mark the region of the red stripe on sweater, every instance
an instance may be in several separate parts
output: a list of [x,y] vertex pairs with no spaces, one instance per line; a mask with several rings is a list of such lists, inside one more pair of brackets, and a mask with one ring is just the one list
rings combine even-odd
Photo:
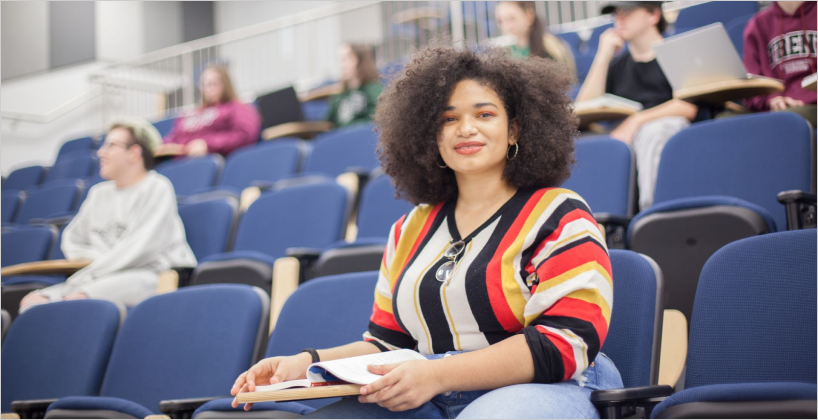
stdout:
[[566,381],[571,378],[576,369],[577,365],[574,356],[574,351],[572,346],[560,336],[552,332],[541,326],[537,326],[536,329],[542,333],[556,346],[562,357],[564,372],[563,381]]
[[498,246],[496,251],[486,269],[486,284],[488,297],[494,313],[498,321],[507,332],[517,332],[523,327],[509,306],[503,290],[502,269],[502,256],[518,237],[526,222],[543,195],[547,192],[547,189],[541,189],[533,194],[512,223]]

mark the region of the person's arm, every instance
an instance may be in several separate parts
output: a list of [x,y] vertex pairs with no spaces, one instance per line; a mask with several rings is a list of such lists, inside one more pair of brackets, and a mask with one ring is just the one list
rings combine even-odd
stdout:
[[90,217],[89,213],[93,207],[96,197],[95,190],[93,186],[86,199],[80,207],[79,211],[71,221],[64,229],[62,236],[60,247],[66,258],[70,260],[81,259],[88,259],[93,260],[99,256],[100,252],[91,245],[89,233],[90,227]]
[[547,214],[540,233],[545,235],[527,269],[536,272],[539,279],[531,285],[531,297],[524,308],[525,324],[520,334],[479,350],[430,361],[414,361],[398,364],[370,367],[371,372],[386,375],[377,381],[362,388],[361,402],[376,403],[391,410],[400,411],[418,407],[440,392],[495,389],[504,386],[529,382],[552,383],[579,378],[599,352],[608,330],[612,305],[612,284],[610,260],[601,233],[587,205],[577,196],[563,191],[568,197],[559,207],[561,216]]
[[[394,258],[402,227],[407,217],[403,216],[391,227],[376,286],[373,310],[368,329],[364,334],[364,340],[328,349],[317,349],[320,361],[327,361],[366,355],[401,348],[414,348],[414,340],[398,326],[391,309],[391,291],[389,270]],[[311,363],[311,356],[305,352],[296,355],[263,359],[238,377],[230,391],[233,396],[245,391],[253,392],[258,385],[264,385],[305,378],[307,369]],[[234,399],[231,406],[238,407],[239,403]],[[253,404],[246,404],[244,409],[249,410]]]
[[614,29],[610,28],[601,35],[598,49],[590,69],[583,83],[575,101],[579,102],[596,98],[605,94],[609,68],[612,60],[618,51],[624,47],[624,42]]
[[[765,44],[760,38],[760,30],[756,23],[756,19],[752,18],[748,23],[744,31],[744,47],[743,60],[746,71],[750,74],[765,76],[767,75],[763,67],[763,62],[769,58],[766,55],[766,47],[760,47]],[[744,104],[747,109],[752,112],[758,112],[770,110],[770,99],[782,95],[778,93],[773,94],[761,95],[745,99]]]
[[167,134],[163,140],[163,143],[167,144],[170,143],[181,143],[180,135],[183,131],[181,127],[185,117],[181,116],[174,120],[174,122],[171,131]]
[[172,237],[174,231],[172,215],[177,213],[177,207],[176,200],[170,185],[161,185],[150,190],[150,195],[139,201],[141,205],[132,218],[127,221],[128,225],[122,235],[122,239],[109,250],[99,255],[90,265],[74,274],[67,281],[80,285],[84,282],[94,278],[107,275],[126,269],[142,265],[150,261],[161,252],[171,242],[176,239]]
[[628,117],[610,133],[611,138],[615,138],[627,143],[631,142],[643,124],[661,118],[672,116],[681,116],[691,121],[695,119],[698,110],[697,106],[688,102],[677,99],[672,99],[668,101],[649,109],[638,112]]
[[202,137],[207,143],[208,151],[225,155],[242,146],[252,144],[258,140],[261,123],[259,114],[254,107],[243,104],[235,104],[232,109],[231,122],[231,127],[227,130],[216,132],[212,132]]

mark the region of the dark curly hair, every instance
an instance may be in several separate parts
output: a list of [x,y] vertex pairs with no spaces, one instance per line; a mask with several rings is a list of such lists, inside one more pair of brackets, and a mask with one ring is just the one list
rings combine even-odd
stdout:
[[523,60],[510,57],[505,50],[489,48],[479,52],[440,45],[440,41],[415,54],[399,75],[391,81],[380,97],[374,120],[379,137],[378,151],[384,172],[394,180],[398,196],[415,204],[424,203],[433,204],[457,198],[457,186],[453,170],[437,166],[440,158],[437,142],[443,126],[443,112],[457,83],[463,80],[472,80],[492,88],[503,101],[509,124],[517,120],[519,153],[505,165],[503,177],[508,183],[520,189],[552,187],[560,185],[570,174],[570,168],[574,161],[574,139],[577,132],[576,120],[570,109],[571,101],[566,94],[573,81],[569,71],[553,61],[535,57]]

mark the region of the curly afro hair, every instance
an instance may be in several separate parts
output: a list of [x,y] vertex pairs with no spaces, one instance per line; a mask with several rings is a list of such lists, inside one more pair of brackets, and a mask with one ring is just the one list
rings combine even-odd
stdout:
[[473,80],[494,90],[503,102],[510,123],[517,121],[519,153],[506,164],[502,177],[511,185],[520,189],[552,187],[560,185],[570,174],[570,168],[574,161],[574,141],[577,131],[576,120],[571,111],[571,100],[566,94],[573,80],[568,70],[553,61],[535,57],[522,60],[510,57],[504,49],[492,48],[478,52],[466,49],[458,50],[449,46],[433,45],[416,53],[398,76],[391,81],[380,98],[374,119],[379,136],[378,152],[384,172],[394,180],[398,196],[415,204],[424,203],[433,204],[454,199],[457,195],[457,186],[453,170],[439,167],[440,158],[437,142],[443,127],[443,114],[457,83],[463,80]]

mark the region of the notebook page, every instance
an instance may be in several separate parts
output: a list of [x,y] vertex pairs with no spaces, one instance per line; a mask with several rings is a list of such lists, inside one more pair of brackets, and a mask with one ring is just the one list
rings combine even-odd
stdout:
[[383,376],[377,375],[368,371],[367,366],[389,364],[412,360],[426,360],[426,358],[419,353],[412,350],[403,349],[401,350],[391,351],[324,362],[321,362],[311,365],[307,372],[307,377],[312,381],[316,382],[324,380],[320,373],[313,371],[313,368],[321,368],[326,370],[335,376],[344,381],[356,384],[370,384]]

